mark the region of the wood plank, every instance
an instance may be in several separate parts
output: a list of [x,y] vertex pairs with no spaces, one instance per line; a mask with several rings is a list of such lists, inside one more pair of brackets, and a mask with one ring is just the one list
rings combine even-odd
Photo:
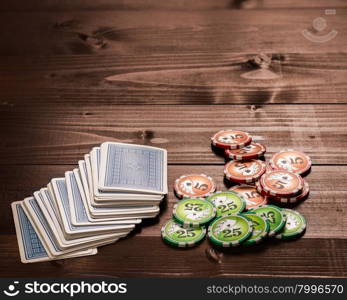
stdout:
[[[346,36],[347,26],[345,20],[347,9],[340,9],[337,15],[324,16],[329,23],[329,29],[338,30],[338,35],[327,43],[315,43],[303,37],[302,30],[311,26],[311,21],[322,14],[322,9],[279,9],[274,15],[271,10],[232,11],[214,10],[208,12],[154,11],[150,15],[146,10],[124,11],[35,12],[26,13],[22,12],[4,13],[0,21],[1,28],[8,28],[0,33],[1,39],[7,42],[0,45],[0,55],[5,56],[0,65],[0,75],[1,103],[13,105],[40,105],[45,102],[55,104],[68,100],[76,104],[84,103],[141,104],[217,104],[234,103],[245,104],[280,103],[346,103]],[[263,51],[273,57],[270,71],[260,71],[249,61]]]
[[[307,180],[311,188],[311,193],[308,199],[295,208],[305,215],[308,221],[308,228],[304,238],[309,239],[316,238],[347,239],[346,229],[347,221],[345,217],[347,210],[347,204],[345,200],[347,196],[347,191],[345,183],[347,180],[347,166],[314,166],[311,174],[307,176]],[[10,234],[14,233],[14,228],[11,214],[9,208],[11,202],[21,200],[48,183],[51,178],[63,176],[65,171],[73,169],[75,166],[38,166],[9,166],[0,173],[0,187],[2,191],[0,198],[0,224],[2,234]],[[192,173],[205,173],[213,177],[217,181],[217,190],[226,190],[226,184],[223,180],[223,166],[181,166],[169,166],[168,173],[169,194],[166,200],[161,204],[161,213],[159,217],[152,220],[146,220],[137,230],[137,235],[144,236],[159,237],[161,227],[172,215],[172,209],[177,200],[173,193],[173,186],[174,180],[183,174]]]
[[[99,55],[113,54],[118,55],[140,54],[144,55],[163,54],[173,54],[203,52],[214,53],[224,52],[239,53],[257,53],[261,52],[280,53],[334,53],[345,52],[347,41],[346,37],[347,27],[346,20],[347,8],[339,8],[335,15],[325,15],[323,8],[311,8],[307,9],[298,8],[294,9],[277,9],[275,13],[271,9],[255,10],[164,11],[160,10],[132,10],[125,11],[121,10],[91,11],[86,10],[72,11],[4,12],[0,19],[0,28],[7,28],[1,31],[1,39],[6,42],[0,44],[0,55],[5,56],[84,55],[88,54]],[[313,42],[303,36],[302,31],[312,27],[312,21],[318,17],[324,17],[327,23],[326,29],[320,33],[321,36],[328,33],[332,30],[338,31],[337,37],[324,43]],[[16,31],[16,35],[11,34]]]
[[[0,61],[0,81],[1,99],[3,104],[35,107],[49,104],[56,105],[67,102],[77,105],[91,105],[110,104],[114,105],[129,104],[141,105],[146,104],[239,104],[310,103],[347,103],[347,53],[312,54],[278,53],[267,53],[273,58],[270,70],[260,70],[250,62],[258,53],[235,54],[228,52],[205,51],[193,53],[137,55],[71,55],[36,57],[9,57]],[[260,75],[269,78],[270,74],[278,77],[271,79],[257,79]]]
[[[127,277],[161,276],[174,277],[286,276],[295,277],[346,277],[347,254],[346,229],[347,132],[346,106],[347,44],[346,1],[305,0],[219,1],[198,0],[162,1],[109,1],[33,1],[29,4],[3,0],[0,6],[0,66],[0,125],[2,129],[0,155],[0,223],[2,243],[0,273],[15,277],[98,276]],[[107,140],[162,146],[169,150],[169,194],[161,206],[162,211],[159,217],[145,221],[127,238],[114,245],[103,247],[98,255],[61,262],[36,264],[33,272],[33,266],[20,263],[10,206],[10,202],[22,199],[46,184],[53,177],[63,176],[93,146]],[[223,181],[223,158],[211,151],[209,137],[217,130],[229,127],[250,131],[257,140],[268,145],[268,156],[283,148],[294,148],[307,152],[316,164],[307,179],[311,187],[311,196],[296,208],[308,219],[308,229],[303,239],[287,243],[272,241],[253,249],[213,250],[206,240],[199,247],[184,252],[167,246],[160,240],[160,228],[171,217],[173,204],[178,202],[172,191],[173,180],[184,173],[203,172],[215,178],[219,189],[227,189],[227,183]],[[325,43],[313,43],[301,34],[320,15],[329,23],[324,33],[337,29],[337,37]],[[271,69],[260,71],[250,60],[262,52],[272,56]],[[326,8],[336,9],[336,15],[323,15]]]
[[224,164],[224,159],[213,152],[210,145],[210,137],[222,128],[232,128],[245,130],[251,133],[255,139],[268,147],[268,157],[273,153],[285,148],[301,150],[311,156],[315,164],[347,164],[347,105],[304,105],[212,106],[120,106],[93,104],[71,105],[67,99],[58,106],[44,105],[33,108],[23,105],[3,105],[0,109],[1,113],[0,124],[3,129],[1,137],[0,164],[73,164],[94,146],[106,141],[117,141],[151,145],[167,148],[169,155],[169,164]]
[[136,9],[139,10],[202,10],[227,9],[263,9],[286,8],[320,8],[324,9],[328,7],[339,8],[346,7],[346,2],[342,0],[291,0],[223,0],[216,1],[206,0],[169,0],[165,1],[151,0],[142,1],[140,0],[101,0],[97,1],[89,0],[77,0],[71,1],[67,0],[53,1],[31,0],[30,4],[19,0],[1,1],[0,11],[35,11],[39,10],[50,11],[64,10],[68,11],[75,10],[132,10]]
[[[94,277],[100,276],[105,277],[346,277],[347,251],[347,244],[345,240],[333,239],[303,239],[293,242],[271,242],[248,249],[234,249],[222,252],[214,250],[207,241],[193,249],[174,249],[164,244],[159,237],[132,236],[113,245],[102,247],[96,256],[72,259],[52,263],[48,262],[33,265],[20,263],[15,235],[2,235],[2,244],[0,272],[9,277]],[[218,255],[220,264],[211,258],[211,251],[213,256]]]

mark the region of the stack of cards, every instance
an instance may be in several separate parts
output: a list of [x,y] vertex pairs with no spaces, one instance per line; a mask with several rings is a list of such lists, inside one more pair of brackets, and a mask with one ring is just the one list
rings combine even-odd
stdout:
[[167,192],[167,154],[165,149],[139,145],[105,142],[100,147],[96,147],[78,163],[78,167],[65,173],[65,177],[52,179],[48,185],[22,201],[12,203],[12,207],[21,259],[25,263],[62,259],[73,257],[92,255],[97,254],[97,247],[112,243],[125,236],[144,218],[153,218],[159,213],[159,203]]

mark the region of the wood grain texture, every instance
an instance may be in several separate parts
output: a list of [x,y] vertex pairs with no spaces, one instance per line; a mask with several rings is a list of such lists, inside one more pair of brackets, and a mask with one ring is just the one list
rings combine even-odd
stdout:
[[[102,247],[96,256],[73,259],[53,263],[47,262],[34,264],[35,276],[44,277],[236,277],[346,277],[346,260],[347,244],[345,240],[335,239],[303,239],[293,242],[270,242],[248,250],[236,249],[217,253],[220,257],[222,263],[217,263],[210,258],[211,247],[207,241],[193,249],[174,249],[163,243],[159,237],[141,236],[134,236],[112,245]],[[12,277],[33,277],[33,265],[20,264],[15,235],[2,235],[2,250],[0,254],[0,273]]]
[[95,103],[77,106],[66,101],[60,105],[51,106],[43,104],[34,108],[24,105],[4,105],[0,108],[1,114],[0,125],[4,130],[1,143],[5,146],[0,149],[0,164],[73,164],[94,146],[106,141],[116,141],[143,144],[162,147],[168,150],[169,163],[180,164],[224,164],[224,159],[213,152],[210,145],[210,137],[222,128],[235,128],[245,130],[251,133],[255,140],[266,145],[268,149],[268,156],[284,148],[292,148],[303,151],[312,157],[314,164],[347,164],[347,105],[298,105],[220,106],[160,106],[121,106],[103,105]]
[[[171,9],[152,9],[139,6],[135,9],[120,9],[92,10],[86,9],[74,10],[65,2],[60,4],[43,1],[52,6],[50,11],[3,12],[0,21],[0,38],[5,42],[0,44],[0,56],[4,57],[0,63],[0,103],[32,105],[45,103],[60,104],[68,101],[77,104],[86,103],[135,104],[220,104],[231,103],[248,104],[277,103],[346,103],[346,66],[347,26],[345,21],[347,12],[342,1],[336,1],[337,14],[325,16],[319,0],[316,8],[305,8],[277,9],[275,15],[270,8],[275,1],[260,1],[268,9],[218,9],[211,7],[207,10],[189,10],[189,4],[186,11]],[[312,27],[312,20],[323,15],[328,23],[327,31],[338,30],[337,36],[329,42],[316,43],[304,38],[302,30]],[[260,80],[241,76],[259,71],[248,61],[263,51],[273,57],[270,71],[278,77],[272,80],[265,73]],[[120,6],[131,6],[129,1],[117,2]],[[290,2],[276,1],[286,7]]]
[[[226,189],[225,184],[222,180],[222,166],[169,166],[169,193],[166,203],[161,206],[162,211],[159,217],[152,220],[147,220],[128,237],[118,243],[101,248],[97,256],[75,259],[57,263],[41,263],[35,265],[35,276],[78,276],[143,277],[147,276],[180,277],[202,277],[206,276],[219,277],[238,276],[242,277],[267,276],[302,277],[313,276],[346,277],[347,247],[345,231],[347,206],[346,202],[347,192],[345,183],[347,179],[347,167],[315,166],[307,179],[311,187],[311,195],[306,201],[295,208],[305,215],[308,221],[307,233],[300,240],[291,242],[281,242],[269,241],[261,246],[246,250],[240,249],[221,251],[212,249],[207,241],[194,249],[184,250],[171,248],[162,242],[160,236],[160,227],[171,217],[173,204],[177,201],[172,192],[172,184],[175,178],[184,173],[191,172],[203,172],[214,177],[219,189]],[[6,168],[6,173],[0,172],[1,189],[6,191],[1,194],[1,232],[2,244],[0,274],[17,277],[32,276],[32,266],[24,265],[19,262],[18,250],[9,205],[12,201],[21,199],[47,183],[52,176],[60,176],[68,169],[74,166],[21,166]],[[214,258],[217,254],[221,262],[217,263]]]
[[48,104],[56,105],[60,104],[93,105],[108,104],[112,105],[129,104],[141,105],[146,104],[254,104],[258,105],[280,103],[286,104],[297,103],[346,103],[347,81],[347,53],[316,54],[268,53],[273,59],[269,73],[279,77],[272,79],[250,79],[264,72],[265,78],[269,75],[264,71],[260,71],[251,62],[257,53],[234,54],[230,52],[208,51],[203,52],[199,51],[176,54],[122,55],[109,54],[105,55],[69,55],[20,58],[13,56],[0,61],[0,88],[2,92],[0,98],[2,104],[35,107]]
[[[345,215],[347,212],[347,204],[345,200],[347,196],[347,189],[345,183],[347,180],[347,166],[314,166],[312,172],[306,178],[310,185],[311,191],[310,197],[305,201],[297,206],[296,209],[304,214],[308,220],[308,229],[304,239],[321,238],[335,238],[346,239],[347,235],[344,229],[347,225]],[[2,232],[8,234],[14,233],[14,228],[10,211],[10,202],[17,201],[29,196],[35,191],[47,184],[52,177],[62,177],[65,171],[71,170],[76,166],[10,166],[0,173],[1,190],[4,192],[0,195],[1,210],[0,221]],[[166,200],[161,204],[161,213],[159,217],[153,220],[146,220],[144,227],[140,226],[138,234],[141,236],[152,236],[160,238],[160,227],[172,216],[173,205],[178,201],[173,192],[173,184],[175,179],[184,174],[195,173],[204,173],[214,178],[217,183],[217,190],[225,190],[231,185],[227,182],[223,181],[223,166],[169,166],[168,173],[169,193]]]
[[[221,1],[198,0],[160,1],[156,0],[40,1],[4,0],[0,5],[0,146],[0,222],[2,245],[0,256],[0,276],[85,277],[105,276],[116,277],[255,277],[347,277],[346,211],[347,182],[347,47],[347,2],[340,0],[275,0]],[[11,212],[10,203],[30,195],[54,177],[59,177],[76,166],[77,161],[94,146],[106,141],[117,141],[165,147],[169,154],[169,194],[161,206],[161,216],[143,222],[129,237],[115,244],[101,248],[99,255],[60,262],[25,265],[20,263]],[[213,250],[206,240],[198,247],[187,251],[171,248],[161,241],[160,228],[171,216],[173,205],[177,200],[172,191],[173,180],[184,173],[204,172],[216,179],[219,189],[227,189],[228,183],[223,181],[223,158],[211,150],[209,136],[223,128],[233,128],[249,131],[256,139],[268,147],[267,157],[283,148],[293,148],[304,151],[312,157],[314,164],[312,172],[307,178],[311,188],[310,198],[296,207],[308,220],[307,233],[299,240],[287,243],[272,241],[251,249]],[[327,43],[315,43],[303,37],[302,30],[312,28],[312,20],[323,16],[328,26],[320,35],[336,29],[338,35]],[[261,53],[265,53],[272,59],[269,69],[259,69],[252,60]],[[337,10],[335,15],[324,15],[326,8]]]
[[169,0],[165,1],[151,0],[144,1],[140,0],[77,0],[73,1],[65,0],[56,1],[44,0],[33,0],[29,3],[18,0],[5,0],[1,2],[0,11],[35,11],[39,10],[46,11],[58,11],[62,10],[66,11],[81,10],[91,10],[95,11],[100,10],[166,10],[189,11],[204,10],[227,9],[268,9],[285,8],[289,9],[296,8],[320,8],[324,9],[328,7],[338,8],[342,8],[347,6],[346,2],[342,0],[280,0],[220,0],[216,1],[206,0]]
[[[210,54],[223,52],[236,53],[253,53],[266,52],[283,54],[292,53],[334,53],[345,52],[346,46],[347,25],[345,21],[347,12],[347,8],[340,8],[335,15],[324,15],[324,9],[319,8],[299,9],[278,9],[275,14],[271,10],[220,10],[198,11],[162,11],[132,10],[128,11],[116,10],[90,11],[18,12],[12,12],[3,13],[0,20],[0,26],[7,29],[1,31],[0,37],[6,43],[1,43],[0,50],[0,55],[4,56],[85,55],[127,55],[131,54],[142,55],[202,53],[206,52]],[[338,36],[326,43],[315,43],[303,37],[302,30],[312,28],[312,20],[323,15],[327,23],[327,29],[320,34],[327,33],[331,30],[338,30]],[[16,35],[11,34],[16,31]]]

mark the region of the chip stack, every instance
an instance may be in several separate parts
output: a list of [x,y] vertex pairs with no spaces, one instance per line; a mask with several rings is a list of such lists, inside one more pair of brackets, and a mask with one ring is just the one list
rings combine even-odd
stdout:
[[184,175],[175,180],[174,187],[176,196],[182,200],[174,206],[173,214],[173,218],[164,225],[161,230],[163,240],[170,245],[183,248],[191,247],[195,246],[204,239],[206,232],[206,225],[214,219],[217,213],[217,210],[213,203],[206,200],[205,198],[213,194],[216,188],[216,184],[212,178],[204,174],[190,174]]
[[224,151],[225,157],[231,160],[224,166],[224,174],[226,179],[234,184],[228,191],[216,191],[216,184],[212,178],[204,174],[183,175],[175,181],[174,189],[176,194],[181,200],[174,206],[173,217],[162,229],[162,239],[171,245],[181,247],[193,247],[203,240],[206,232],[210,242],[217,247],[249,246],[257,244],[271,237],[284,240],[298,238],[305,232],[307,223],[304,217],[299,212],[281,206],[305,200],[309,193],[309,184],[301,177],[307,175],[311,167],[311,160],[306,154],[293,150],[283,150],[273,155],[269,162],[265,162],[264,155],[267,149],[264,145],[254,142],[252,137],[249,133],[238,130],[221,130],[210,139],[214,148],[219,148]]
[[230,182],[239,183],[255,184],[256,191],[263,196],[266,202],[270,202],[280,204],[292,204],[303,200],[307,198],[309,193],[309,184],[301,177],[308,174],[311,168],[311,159],[305,154],[301,152],[289,149],[275,153],[267,163],[263,162],[266,149],[265,145],[253,142],[252,136],[248,133],[237,130],[222,130],[215,134],[211,139],[211,144],[224,150],[226,159],[232,159],[225,165],[224,172],[225,176]]

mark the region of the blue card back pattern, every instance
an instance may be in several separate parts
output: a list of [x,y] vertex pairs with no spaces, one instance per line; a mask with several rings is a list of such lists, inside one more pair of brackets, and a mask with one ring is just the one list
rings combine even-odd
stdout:
[[54,235],[51,228],[48,223],[43,214],[42,211],[38,205],[36,200],[33,198],[31,198],[28,202],[35,213],[41,225],[45,231],[49,239],[55,250],[55,251],[60,252],[62,252],[61,251],[57,245],[56,241],[55,240]]
[[109,228],[109,225],[103,225],[99,224],[93,225],[87,225],[83,226],[83,225],[74,226],[71,221],[71,212],[70,214],[68,195],[66,182],[65,178],[61,178],[56,180],[58,191],[61,201],[63,208],[63,212],[65,216],[67,221],[67,225],[69,228],[71,232],[77,232],[82,230],[82,231],[91,229],[98,230],[105,228]]
[[109,187],[130,189],[149,190],[160,192],[164,191],[164,160],[164,151],[160,149],[141,147],[129,145],[122,145],[108,144],[106,169],[105,186]]
[[80,193],[76,179],[72,171],[68,175],[70,179],[72,195],[75,207],[75,211],[77,222],[88,222],[88,218],[86,213],[81,194]]
[[17,204],[16,207],[21,233],[23,244],[24,252],[27,260],[49,257],[44,247],[29,220],[20,204]]

